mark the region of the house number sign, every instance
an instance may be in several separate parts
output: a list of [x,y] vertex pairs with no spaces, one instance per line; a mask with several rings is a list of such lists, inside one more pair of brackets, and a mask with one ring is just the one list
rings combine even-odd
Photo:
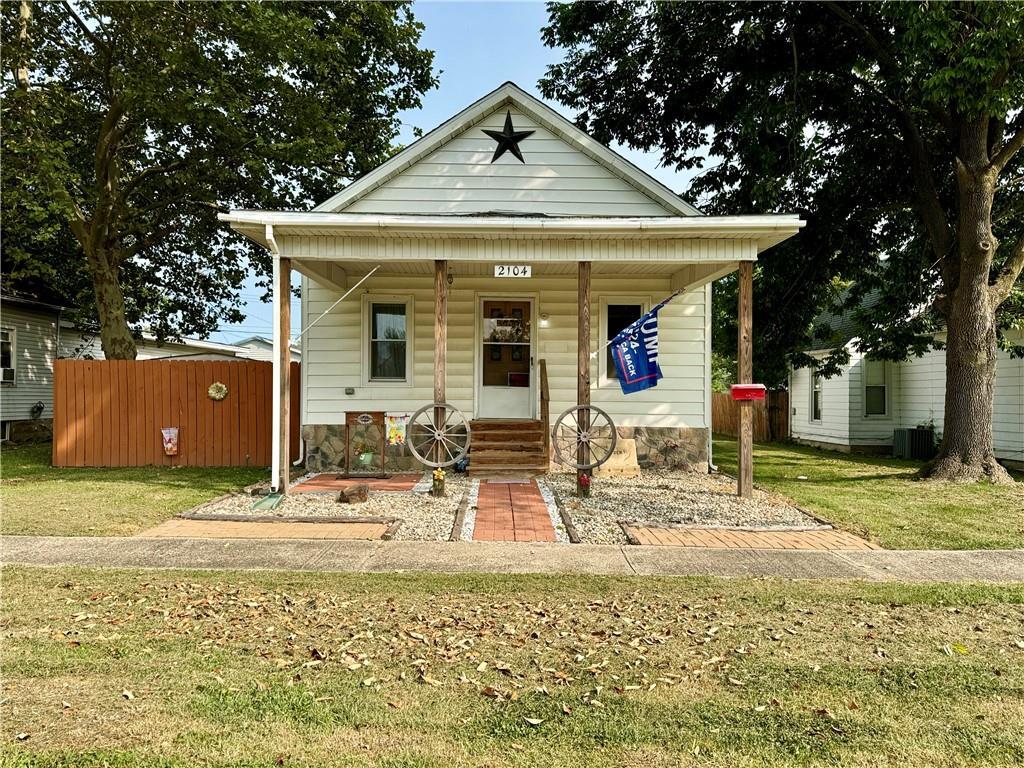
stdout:
[[507,278],[531,278],[531,265],[498,264],[494,266],[494,277]]

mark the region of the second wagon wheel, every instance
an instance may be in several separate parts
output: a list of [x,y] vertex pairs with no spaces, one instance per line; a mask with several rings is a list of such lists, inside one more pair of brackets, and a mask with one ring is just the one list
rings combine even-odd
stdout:
[[407,428],[407,443],[413,455],[422,463],[431,467],[447,467],[453,465],[466,456],[470,442],[470,426],[462,412],[448,403],[431,403],[419,409],[411,416]]
[[561,463],[582,471],[596,468],[608,460],[613,453],[617,440],[616,428],[608,414],[598,407],[590,405],[576,405],[564,411],[556,421],[552,433],[552,439],[557,460]]

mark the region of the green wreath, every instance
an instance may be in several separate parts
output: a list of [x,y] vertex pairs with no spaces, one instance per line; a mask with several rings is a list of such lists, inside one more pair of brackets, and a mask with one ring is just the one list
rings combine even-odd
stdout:
[[210,399],[217,401],[221,401],[225,399],[228,393],[228,389],[226,385],[221,382],[217,381],[209,386],[207,393]]

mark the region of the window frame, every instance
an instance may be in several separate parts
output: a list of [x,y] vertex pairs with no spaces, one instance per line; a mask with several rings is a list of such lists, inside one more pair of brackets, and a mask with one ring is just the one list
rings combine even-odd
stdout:
[[[864,357],[861,375],[861,386],[862,418],[868,420],[890,419],[890,366],[886,360],[869,360]],[[875,387],[880,386],[884,388],[884,412],[880,414],[867,414],[867,390],[869,386]],[[882,365],[883,381],[882,385],[874,384],[868,385],[867,367],[869,363]]]
[[[405,294],[387,294],[367,293],[362,295],[362,326],[360,330],[362,386],[406,388],[412,387],[414,374],[413,368],[415,335],[415,310],[413,297]],[[371,369],[372,327],[372,310],[374,304],[401,304],[405,306],[406,320],[406,354],[405,377],[401,379],[373,378]]]
[[[809,401],[808,422],[814,424],[821,424],[823,420],[824,404],[824,380],[818,372],[817,368],[810,369],[809,388]],[[818,415],[815,419],[815,392],[818,391],[819,397]],[[817,383],[817,391],[815,386]]]
[[608,332],[608,317],[610,305],[639,305],[641,309],[641,316],[650,311],[651,303],[650,295],[633,294],[604,294],[599,299],[598,350],[598,387],[620,389],[618,378],[608,376],[608,358],[606,348]]
[[17,331],[14,327],[2,326],[0,332],[8,333],[8,340],[10,344],[11,351],[10,355],[11,359],[11,369],[13,373],[11,381],[3,381],[0,378],[0,385],[8,387],[16,386],[17,382],[17,371],[18,367],[17,362]]

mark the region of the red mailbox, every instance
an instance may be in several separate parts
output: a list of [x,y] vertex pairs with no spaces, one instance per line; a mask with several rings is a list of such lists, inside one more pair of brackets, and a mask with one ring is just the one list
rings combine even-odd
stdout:
[[762,384],[737,384],[731,386],[731,397],[733,401],[742,401],[765,400],[766,394],[766,386]]

